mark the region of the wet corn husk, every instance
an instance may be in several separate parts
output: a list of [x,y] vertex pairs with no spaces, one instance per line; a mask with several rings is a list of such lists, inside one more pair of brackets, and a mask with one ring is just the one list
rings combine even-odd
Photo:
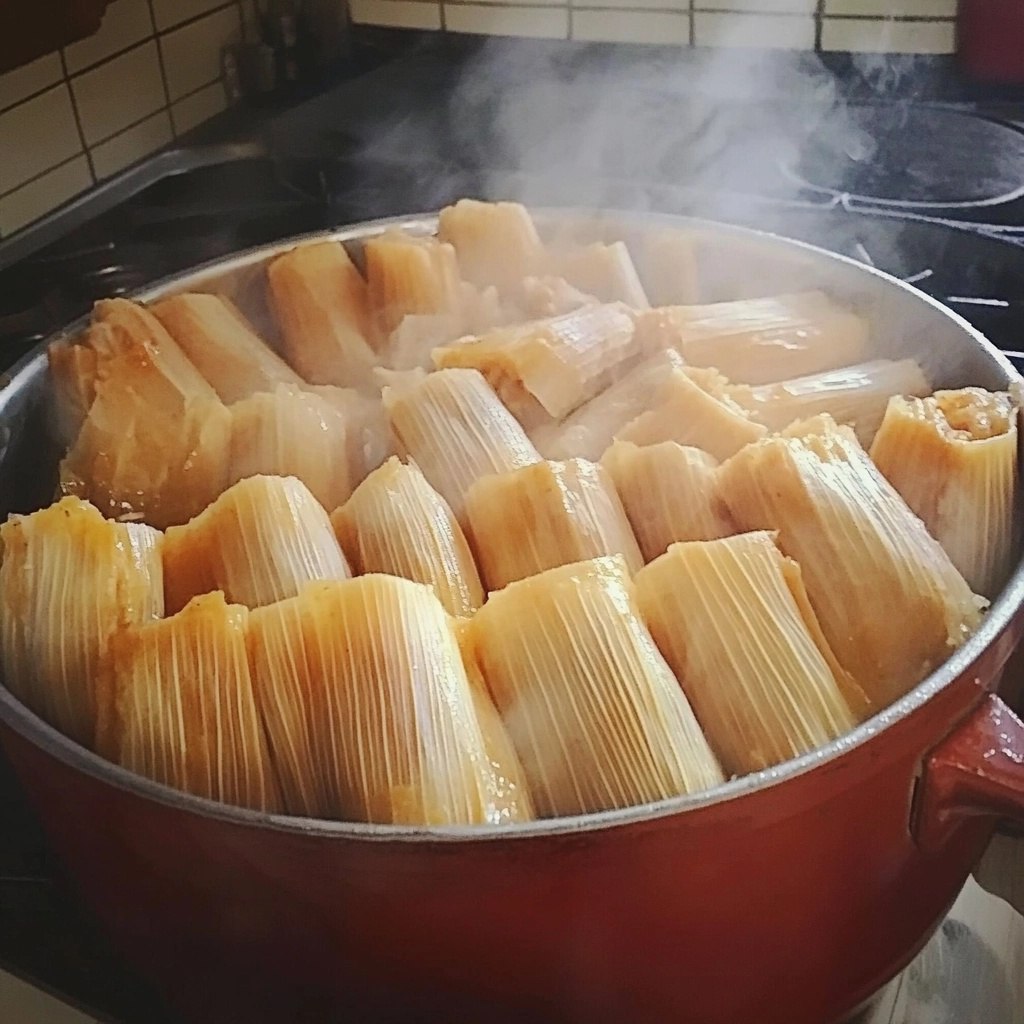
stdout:
[[691,445],[706,451],[719,460],[727,459],[745,446],[764,436],[768,430],[758,422],[730,396],[727,382],[713,370],[690,368],[674,369],[666,376],[657,390],[651,394],[648,409],[617,431],[615,438],[643,446],[671,440],[683,445]]
[[562,277],[551,275],[524,278],[518,291],[513,298],[527,319],[545,319],[565,314],[591,304],[598,304],[599,300],[595,296],[585,293],[574,287]]
[[140,517],[159,529],[186,521],[224,490],[230,446],[230,414],[208,382],[198,372],[157,319],[143,307],[120,298],[97,303],[93,314],[98,328],[88,333],[88,343],[96,355],[95,395],[81,430],[59,469],[62,492],[88,499],[109,517]]
[[871,450],[872,460],[935,537],[974,591],[993,599],[998,594],[1011,569],[1019,533],[1018,407],[1009,394],[988,392],[976,387],[940,392],[928,398],[892,397]]
[[179,613],[161,621],[123,630],[112,641],[109,677],[111,707],[100,750],[127,769],[193,795],[262,811],[280,811],[282,802],[255,701],[246,650],[247,608],[226,603],[221,593],[200,596]]
[[895,394],[922,396],[930,392],[930,385],[918,363],[910,359],[896,361],[881,359],[777,383],[753,387],[735,386],[729,388],[730,396],[772,431],[781,431],[791,423],[826,412],[838,423],[852,427],[862,445],[869,446],[883,418],[889,398]]
[[[298,597],[251,613],[250,650],[261,707],[286,795],[304,812],[353,821],[404,825],[497,824],[513,819],[503,785],[490,762],[454,625],[429,587],[391,576],[369,575],[343,582],[309,584]],[[527,807],[519,804],[516,821],[527,817]]]
[[832,651],[877,708],[884,707],[909,690],[959,646],[979,623],[984,600],[974,595],[945,552],[868,458],[851,431],[823,415],[790,427],[782,436],[768,438],[741,451],[719,469],[719,492],[737,523],[744,530],[777,530],[780,549],[800,565],[813,606]]
[[309,581],[346,578],[351,574],[327,515],[305,485],[293,477],[255,476],[236,483],[190,523],[167,530],[163,548],[165,597],[169,613],[177,611],[196,595],[216,590],[223,591],[228,601],[253,608],[293,596]]
[[489,474],[502,473],[540,461],[540,456],[519,424],[501,403],[480,373],[474,370],[453,369],[423,375],[384,390],[384,402],[399,452],[414,461],[432,487],[442,495],[461,524],[465,526],[464,504],[467,491],[476,480]]
[[641,247],[639,265],[641,279],[650,302],[656,306],[699,302],[699,277],[696,240],[691,233],[672,228],[652,228],[645,231]]
[[371,386],[375,339],[366,283],[340,242],[318,242],[303,244],[273,260],[267,270],[271,306],[282,333],[283,355],[293,369],[307,382],[365,389]]
[[605,555],[621,555],[628,570],[634,573],[644,562],[613,484],[601,466],[579,458],[558,462],[545,461],[510,472],[482,478],[469,489],[466,504],[469,527],[484,584],[491,593],[513,582],[555,567]]
[[325,508],[335,508],[346,500],[367,471],[367,444],[372,444],[375,437],[384,437],[382,411],[375,413],[372,400],[352,390],[326,387],[311,389],[282,384],[272,392],[255,395],[230,407],[232,422],[231,458],[227,479],[228,485],[254,475],[294,476],[303,482]]
[[396,230],[390,230],[365,241],[364,250],[370,306],[384,334],[390,334],[407,315],[460,315],[462,302],[461,283],[454,247],[433,237],[415,236]]
[[469,615],[483,603],[484,595],[475,563],[466,539],[451,509],[414,464],[405,464],[393,457],[364,480],[346,503],[331,514],[331,521],[343,549],[356,574],[388,573],[431,586],[449,614],[457,617]]
[[468,199],[463,199],[439,212],[438,237],[441,242],[450,243],[456,250],[460,272],[463,278],[479,286],[496,286],[500,292],[513,291],[525,277],[535,276],[543,272],[548,260],[529,212],[520,204],[507,202],[489,203]]
[[561,422],[541,427],[531,433],[531,438],[547,459],[564,459],[576,456],[595,460],[600,459],[618,431],[651,407],[653,396],[659,394],[673,370],[685,367],[682,357],[672,349],[665,349],[650,356],[634,366],[619,380],[581,406]]
[[34,712],[75,741],[90,748],[94,744],[99,703],[100,673],[112,636],[127,625],[161,617],[164,611],[159,532],[141,524],[124,525],[105,519],[94,506],[70,496],[49,507],[25,516],[12,516],[0,529],[3,558],[0,568],[0,658],[5,686]]
[[683,687],[716,755],[727,773],[740,775],[766,768],[831,742],[854,726],[855,721],[837,679],[843,674],[830,650],[817,646],[818,623],[804,621],[809,605],[794,598],[793,588],[803,589],[799,567],[780,553],[770,534],[762,531],[717,540],[677,543],[636,575],[636,592],[639,609],[656,642]]
[[64,447],[70,446],[79,433],[94,399],[98,368],[96,350],[88,341],[89,331],[108,328],[98,325],[89,329],[84,338],[69,344],[55,343],[48,347],[48,362],[54,397],[55,423],[57,440]]
[[279,384],[301,385],[301,379],[255,332],[253,327],[229,299],[217,295],[198,293],[184,293],[161,300],[151,307],[153,315],[159,320],[188,358],[225,403],[232,403],[259,392],[272,391]]
[[528,430],[556,418],[561,418],[606,387],[614,377],[618,368],[636,354],[633,319],[628,308],[620,304],[588,305],[561,316],[497,329],[481,336],[465,338],[435,350],[433,357],[437,368],[469,368],[481,371],[503,402]]
[[622,302],[634,309],[649,309],[649,303],[626,244],[620,240],[609,244],[597,243],[573,248],[553,256],[553,270],[575,288],[604,302]]
[[640,314],[636,326],[640,346],[649,351],[669,347],[676,348],[691,366],[716,368],[731,381],[753,385],[785,380],[856,363],[864,358],[868,339],[868,322],[835,304],[819,291],[767,298],[747,299],[700,306],[673,306],[656,308]]
[[488,687],[522,763],[537,813],[542,817],[594,812],[650,802],[714,786],[723,780],[721,772],[679,686],[639,618],[629,587],[627,568],[620,557],[613,556],[557,568],[511,585],[493,596],[474,617],[470,628],[473,648]]
[[664,553],[670,544],[681,541],[709,541],[738,533],[736,525],[717,493],[716,476],[717,461],[708,453],[670,441],[642,447],[619,440],[607,450],[601,461],[618,494],[645,561],[649,562]]

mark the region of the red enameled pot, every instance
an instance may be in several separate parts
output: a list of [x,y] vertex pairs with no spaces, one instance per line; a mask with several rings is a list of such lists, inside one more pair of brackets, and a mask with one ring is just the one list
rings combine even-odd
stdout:
[[[517,826],[504,830],[381,827],[261,815],[180,794],[114,767],[51,730],[0,687],[0,739],[72,880],[121,950],[192,1021],[296,1021],[637,1024],[828,1024],[845,1019],[910,961],[945,915],[1001,817],[1024,819],[1024,727],[994,692],[1024,628],[1024,567],[1016,566],[978,633],[939,670],[879,716],[824,749],[708,793],[621,811]],[[571,217],[591,237],[634,237],[652,223],[692,229],[699,245],[701,300],[822,287],[872,320],[876,356],[915,355],[940,386],[1019,387],[1022,382],[1005,359],[960,318],[909,286],[841,257],[772,236],[678,218]],[[56,462],[45,355],[41,349],[23,362],[0,389],[0,511],[24,511],[47,502]],[[188,289],[224,289],[257,318],[264,262],[292,240],[200,269],[150,290],[142,299]],[[354,247],[387,225],[377,222],[331,234]],[[388,222],[421,232],[434,229],[433,217]],[[571,215],[550,213],[548,225]]]

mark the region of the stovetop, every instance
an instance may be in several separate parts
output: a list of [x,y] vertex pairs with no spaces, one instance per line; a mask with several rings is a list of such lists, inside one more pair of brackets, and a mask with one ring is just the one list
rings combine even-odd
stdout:
[[[0,371],[103,296],[122,294],[197,263],[278,238],[382,216],[424,212],[465,196],[520,199],[532,204],[681,213],[744,224],[818,244],[895,274],[956,309],[1024,367],[1024,105],[866,96],[827,105],[786,96],[786,82],[765,98],[694,95],[645,57],[643,79],[633,92],[615,93],[610,122],[606,102],[595,105],[590,73],[580,62],[557,65],[565,87],[553,112],[533,84],[537,62],[526,61],[512,84],[507,69],[490,85],[473,66],[452,69],[449,60],[385,67],[253,129],[162,153],[11,240],[0,242]],[[0,964],[114,1021],[158,1023],[164,1018],[143,985],[125,975],[66,890],[15,782],[0,760]]]

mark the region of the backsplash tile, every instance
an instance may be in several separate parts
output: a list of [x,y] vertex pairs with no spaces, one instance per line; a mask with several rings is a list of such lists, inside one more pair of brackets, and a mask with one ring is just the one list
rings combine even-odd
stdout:
[[694,16],[694,45],[708,47],[731,47],[765,49],[787,49],[802,50],[814,48],[816,39],[816,27],[814,18],[809,15],[767,14],[752,14],[698,11]]
[[45,214],[90,186],[92,181],[87,158],[82,155],[49,171],[10,193],[0,197],[0,233],[7,235]]
[[92,36],[66,47],[64,53],[68,72],[72,74],[99,62],[152,36],[153,26],[148,0],[116,0],[108,9],[99,30]]
[[704,10],[761,13],[789,13],[813,15],[817,11],[818,5],[818,0],[694,0],[693,5],[696,10]]
[[209,12],[216,8],[224,6],[224,0],[152,0],[153,12],[157,29],[162,31]]
[[670,11],[639,11],[603,9],[591,10],[574,7],[572,16],[571,37],[578,40],[602,42],[648,43],[670,45],[675,44],[688,45],[690,41],[690,20],[688,12]]
[[57,83],[62,78],[62,69],[59,54],[53,53],[39,58],[28,64],[0,75],[0,110],[7,108]]
[[91,153],[95,175],[98,181],[108,177],[158,149],[173,139],[171,119],[167,110],[162,108],[158,113],[123,131],[107,141],[93,147]]
[[67,84],[62,84],[15,107],[0,115],[0,152],[4,156],[0,161],[0,193],[6,192],[75,155],[82,149]]
[[236,4],[230,6],[163,35],[160,39],[170,98],[174,101],[220,77],[220,55],[223,45],[239,40],[241,32],[241,14]]
[[890,17],[943,18],[955,19],[957,12],[957,0],[824,0],[824,13],[828,15],[849,15],[881,18]]
[[451,31],[467,33],[558,39],[568,39],[569,25],[568,8],[541,7],[491,6],[468,3],[464,4],[445,3],[446,26]]
[[440,5],[435,2],[423,2],[423,0],[350,0],[350,14],[353,21],[358,24],[370,24],[383,26],[427,30],[441,29]]
[[72,79],[72,87],[86,144],[92,146],[167,106],[156,43],[152,40]]
[[225,91],[222,83],[218,80],[172,105],[171,112],[175,132],[180,135],[224,110],[227,104]]
[[933,21],[923,22],[882,20],[862,18],[845,18],[825,17],[822,24],[821,47],[827,51],[854,51],[858,52],[939,54],[951,52],[955,45],[955,23],[951,21]]

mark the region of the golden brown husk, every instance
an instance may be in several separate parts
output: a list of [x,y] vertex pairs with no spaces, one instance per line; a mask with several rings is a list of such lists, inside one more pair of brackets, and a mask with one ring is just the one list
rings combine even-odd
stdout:
[[190,523],[167,530],[163,549],[165,594],[168,610],[175,613],[196,595],[221,590],[229,601],[253,608],[294,596],[308,581],[346,578],[351,574],[326,513],[306,487],[294,477],[255,476],[236,483]]
[[650,306],[626,244],[620,240],[609,244],[597,243],[573,248],[555,256],[553,260],[555,273],[560,275],[572,286],[587,294],[592,295],[602,302],[622,302],[634,309],[646,309]]
[[835,675],[840,671],[831,652],[820,650],[790,587],[801,586],[799,568],[780,553],[769,533],[760,532],[703,542],[676,543],[636,576],[637,603],[648,628],[686,693],[712,747],[727,772],[738,775],[760,770],[824,745],[851,729],[856,724]]
[[825,414],[789,428],[782,436],[769,438],[744,449],[719,469],[719,491],[742,530],[777,530],[780,549],[800,564],[810,598],[830,647],[877,708],[884,707],[909,690],[962,643],[979,622],[984,600],[975,596],[938,543],[871,462],[849,428],[839,427]]
[[470,615],[483,603],[484,595],[475,563],[466,539],[452,511],[440,494],[430,486],[415,464],[406,465],[394,457],[367,477],[345,504],[331,513],[331,522],[349,562],[357,574],[388,573],[431,586],[448,613],[456,617]]
[[937,539],[973,590],[992,599],[998,594],[1011,568],[1019,531],[1018,406],[1009,395],[970,388],[955,391],[941,391],[927,398],[892,397],[871,450],[871,459]]
[[670,544],[681,541],[709,541],[739,532],[726,507],[717,494],[716,475],[717,461],[706,452],[669,441],[643,447],[619,440],[607,450],[601,462],[613,482],[644,558],[647,563],[663,554]]
[[215,592],[196,599],[175,616],[151,624],[130,628],[116,635],[112,644],[111,675],[113,714],[104,752],[129,770],[197,796],[262,811],[281,810],[281,798],[255,701],[246,651],[247,608],[226,604],[223,595]]
[[514,584],[492,596],[471,622],[472,645],[489,689],[520,758],[538,815],[551,816],[587,813],[646,803],[714,786],[722,781],[721,771],[696,722],[685,697],[640,620],[629,587],[627,570],[620,557],[614,556],[557,568]]
[[501,403],[478,371],[456,369],[436,372],[411,380],[408,384],[384,389],[384,401],[399,452],[415,462],[427,480],[445,499],[465,528],[464,503],[468,488],[483,475],[505,472],[540,461],[540,456],[519,424]]
[[628,570],[635,573],[644,562],[619,498],[602,466],[578,458],[560,462],[543,461],[505,474],[484,477],[471,487],[466,500],[468,521],[483,580],[489,591],[496,591],[513,582],[555,567],[607,555],[621,555]]

